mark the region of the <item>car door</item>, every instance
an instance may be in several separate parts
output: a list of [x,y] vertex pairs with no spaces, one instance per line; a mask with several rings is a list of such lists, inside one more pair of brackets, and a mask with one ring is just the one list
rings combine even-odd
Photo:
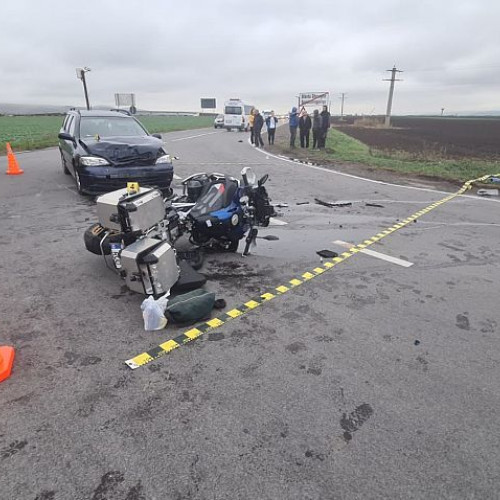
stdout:
[[[73,162],[75,151],[75,142],[68,140],[61,140],[60,146],[62,153],[64,157],[65,164],[68,169],[74,176],[74,162]],[[63,131],[69,134],[73,137],[75,137],[75,127],[76,119],[74,115],[69,115],[69,119],[64,122],[63,127]]]

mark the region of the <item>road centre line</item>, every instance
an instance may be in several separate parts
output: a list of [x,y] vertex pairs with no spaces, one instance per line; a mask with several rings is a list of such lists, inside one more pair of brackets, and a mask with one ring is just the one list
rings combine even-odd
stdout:
[[[404,267],[411,267],[414,263],[405,260],[390,256],[390,255],[367,249],[363,249],[359,252],[373,257]],[[340,240],[336,240],[332,243],[349,249],[357,245],[350,243]]]
[[[215,330],[229,321],[240,317],[265,303],[298,287],[332,269],[362,250],[410,224],[429,212],[461,195],[472,187],[473,182],[488,180],[493,175],[486,175],[479,178],[467,181],[457,192],[450,194],[420,210],[403,220],[367,239],[351,248],[337,257],[327,260],[323,264],[303,273],[300,277],[293,278],[287,281],[285,285],[276,286],[270,291],[264,293],[247,301],[239,307],[235,307],[219,316],[198,325],[184,332],[172,339],[166,341],[124,362],[133,370],[145,365],[198,338],[207,332]],[[495,175],[500,176],[500,173]]]
[[191,136],[183,137],[175,139],[170,140],[169,142],[174,142],[186,140],[201,137],[216,134],[221,133],[217,131],[218,132],[214,132],[199,134]]

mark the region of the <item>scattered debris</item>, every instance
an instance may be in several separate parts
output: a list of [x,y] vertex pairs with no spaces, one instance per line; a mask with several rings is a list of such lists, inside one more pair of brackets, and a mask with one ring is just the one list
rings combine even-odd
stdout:
[[214,308],[220,310],[225,308],[226,306],[227,305],[225,300],[223,299],[216,299],[214,302]]
[[237,141],[240,143],[242,143],[244,141],[240,139],[240,140]]
[[214,307],[215,301],[215,293],[200,289],[198,289],[187,293],[179,295],[169,300],[165,312],[166,317],[173,322],[178,323],[192,323],[209,317],[211,311]]
[[168,302],[169,292],[157,300],[152,296],[147,297],[142,303],[141,306],[144,322],[144,329],[147,331],[161,330],[167,326],[167,320],[164,314]]
[[327,258],[333,258],[338,257],[338,253],[335,252],[327,249],[323,250],[321,250],[316,252],[320,257]]
[[415,346],[417,346],[421,343],[420,342],[419,340],[415,340],[414,343]]
[[500,178],[498,177],[491,177],[490,180],[491,183],[500,183]]
[[296,205],[305,205],[310,203],[307,201],[303,201],[305,202],[297,202]]
[[384,206],[380,204],[367,202],[366,204],[365,202],[365,206],[370,207],[384,208]]
[[[179,260],[178,265],[180,272],[179,278],[170,290],[174,293],[183,293],[194,289],[201,288],[205,284],[207,280],[205,276],[197,271],[195,267],[199,270],[198,266],[193,266],[188,260]],[[203,263],[201,259],[199,266]]]
[[331,208],[340,207],[352,206],[352,202],[326,202],[319,199],[315,198],[315,202],[318,204]]
[[499,196],[499,193],[500,195],[499,189],[478,189],[477,194],[479,196]]
[[278,208],[288,208],[289,205],[286,203],[273,203],[272,206]]
[[268,235],[264,236],[258,236],[255,238],[262,239],[269,241],[275,241],[279,240],[279,237],[274,235]]

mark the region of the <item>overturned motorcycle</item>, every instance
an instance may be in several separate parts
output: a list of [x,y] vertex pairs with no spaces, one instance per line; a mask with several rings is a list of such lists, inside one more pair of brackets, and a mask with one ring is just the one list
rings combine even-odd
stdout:
[[[201,267],[203,253],[207,251],[219,251],[236,252],[240,241],[245,237],[245,246],[242,255],[248,255],[251,246],[258,236],[258,226],[267,227],[272,216],[276,215],[264,185],[268,178],[267,174],[258,181],[253,171],[248,166],[241,171],[242,181],[226,175],[201,173],[195,174],[182,181],[183,195],[163,199],[161,191],[153,188],[134,186],[111,192],[97,198],[97,210],[99,222],[85,231],[84,239],[87,250],[95,254],[103,256],[107,265],[124,279],[130,290],[149,295],[159,296],[170,290],[179,280],[182,271],[189,273],[190,267],[186,262],[190,262],[195,269]],[[176,244],[183,235],[187,236],[192,247],[189,251],[176,251]],[[112,267],[108,264],[107,255],[111,255]],[[270,236],[265,239],[278,239]]]

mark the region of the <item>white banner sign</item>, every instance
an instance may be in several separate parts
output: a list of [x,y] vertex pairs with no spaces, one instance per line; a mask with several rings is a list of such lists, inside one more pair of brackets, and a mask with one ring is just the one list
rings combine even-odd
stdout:
[[124,106],[135,106],[135,94],[131,93],[115,93],[115,104],[117,107]]
[[309,92],[305,93],[299,93],[300,101],[300,106],[321,106],[325,105],[328,106],[329,102],[329,92]]

